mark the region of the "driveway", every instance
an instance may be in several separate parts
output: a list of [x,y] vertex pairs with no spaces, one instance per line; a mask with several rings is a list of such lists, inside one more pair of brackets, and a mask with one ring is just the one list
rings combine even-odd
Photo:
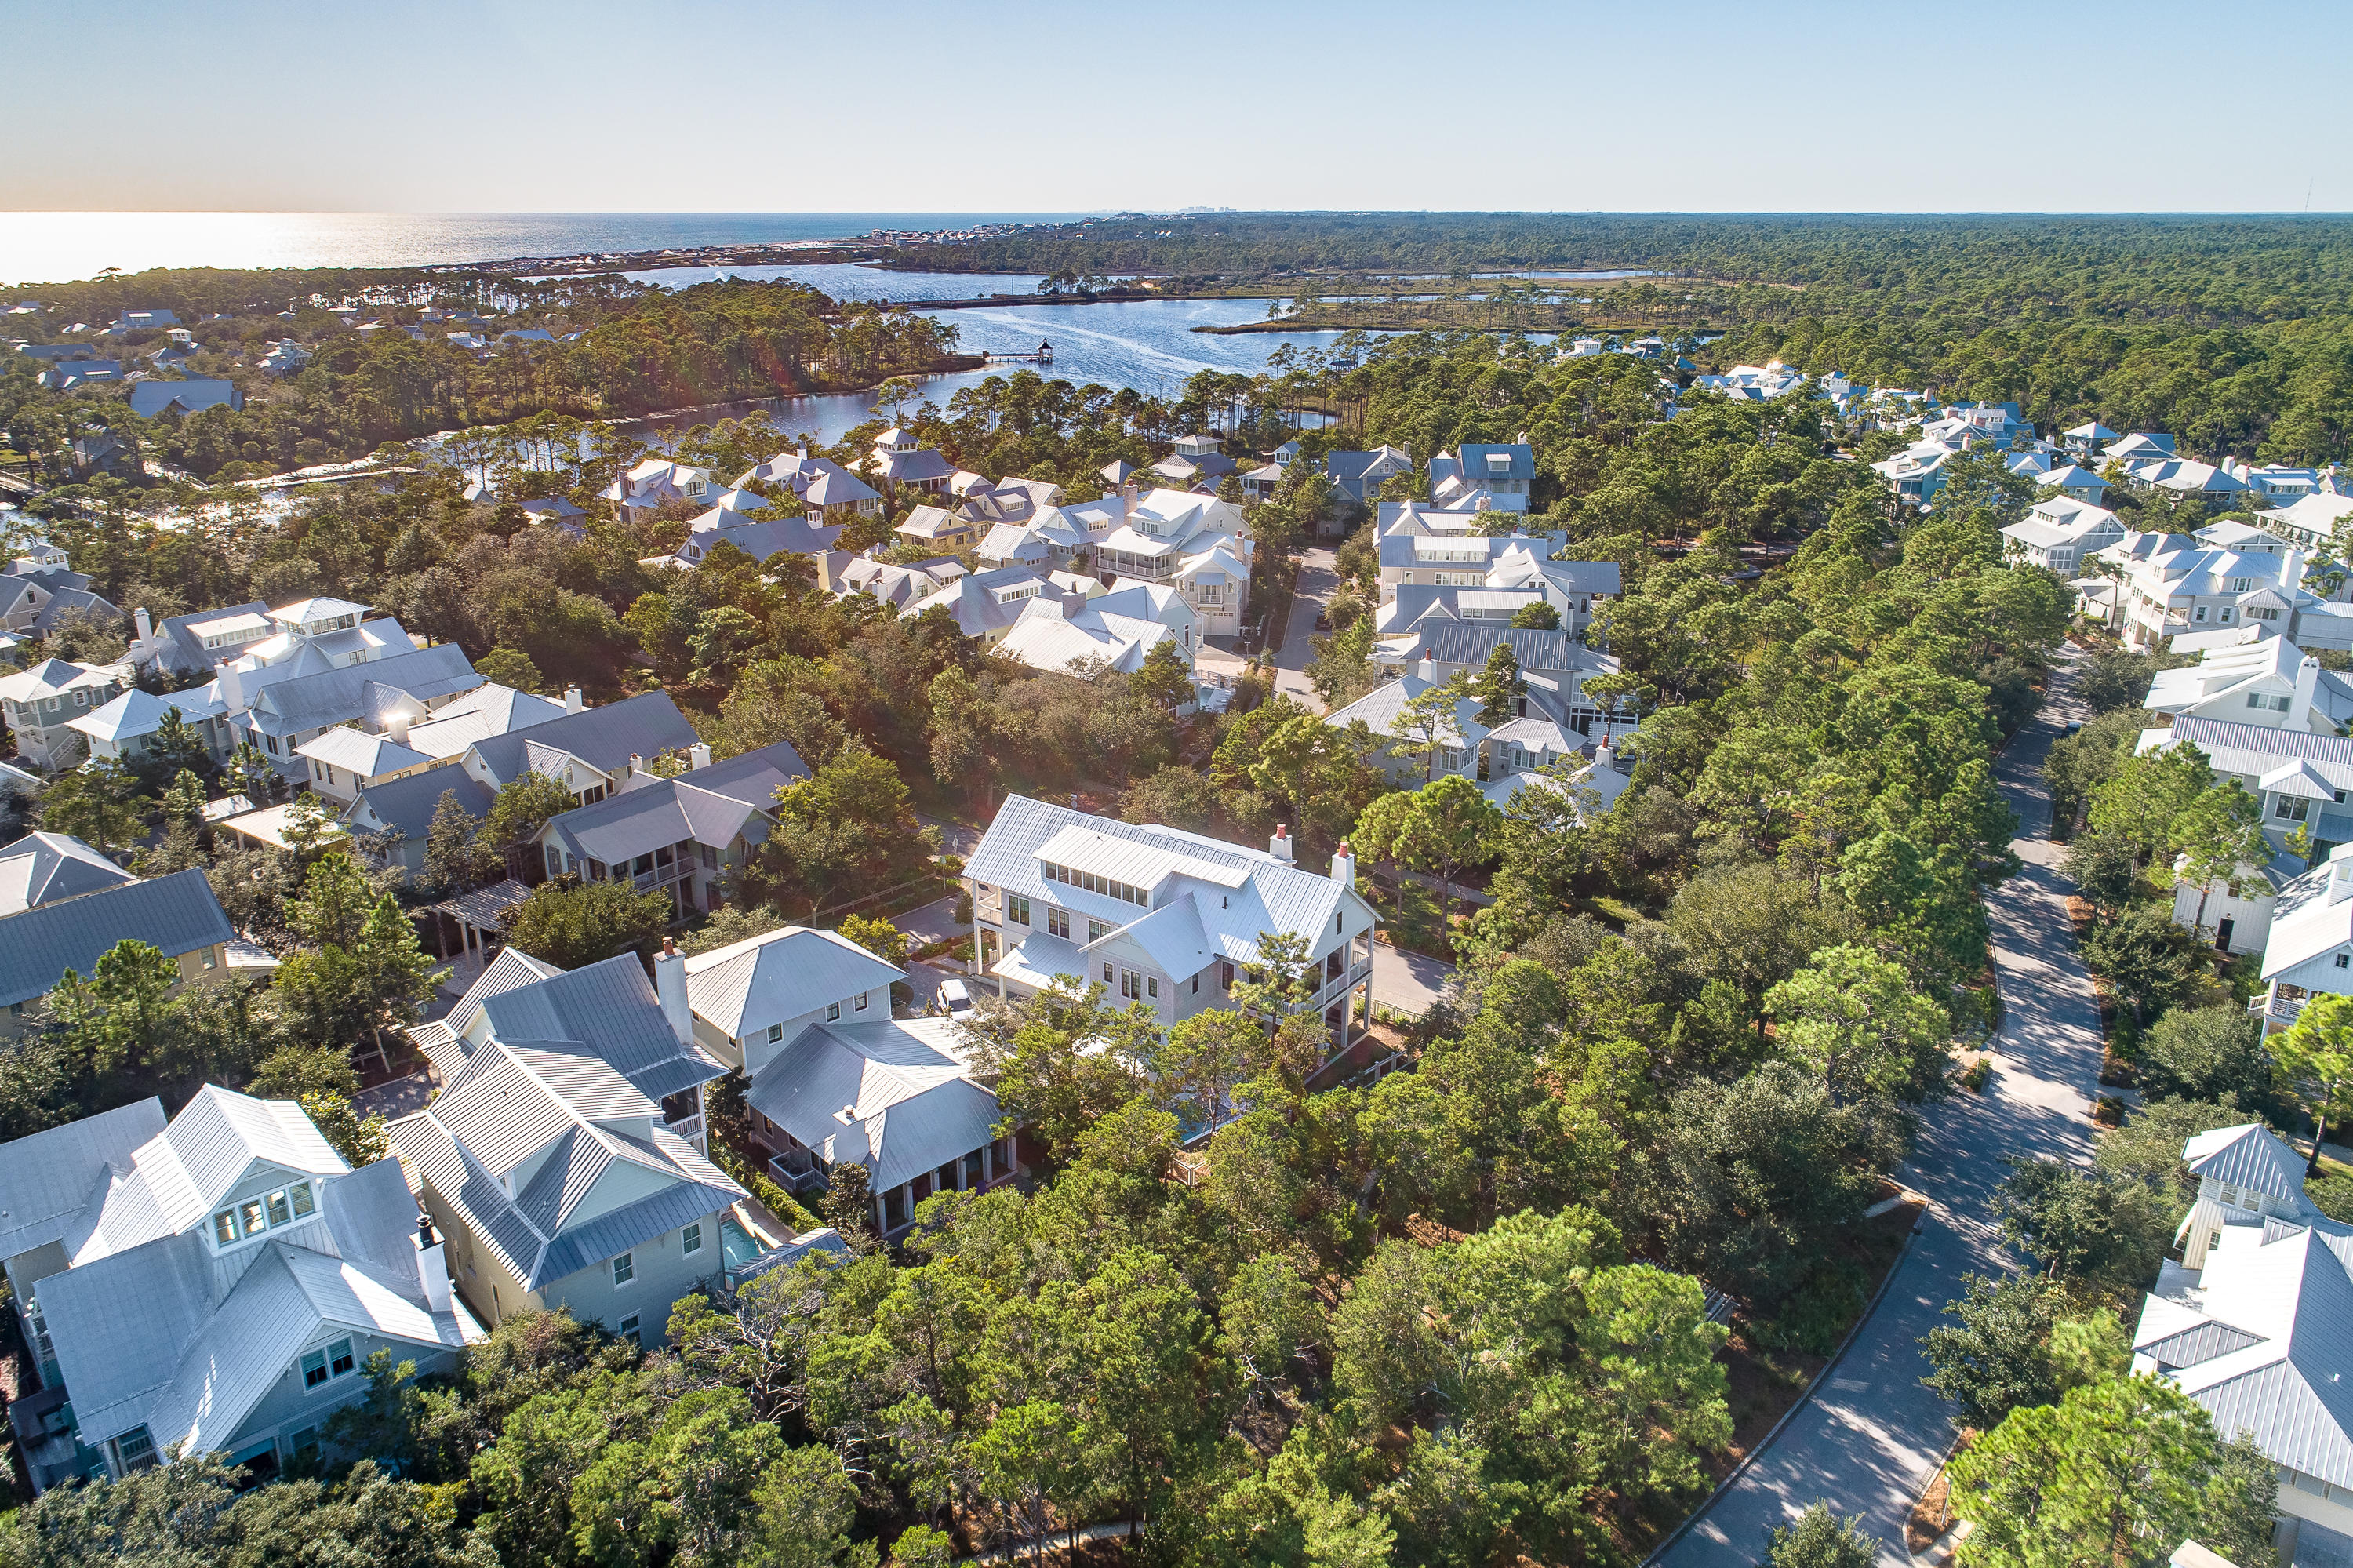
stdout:
[[911,939],[911,945],[920,947],[954,936],[966,936],[972,931],[969,922],[959,923],[954,917],[958,895],[949,895],[895,917],[892,923]]
[[1310,644],[1315,615],[1328,603],[1339,586],[1335,550],[1313,546],[1303,550],[1283,642],[1274,653],[1275,689],[1304,703],[1312,712],[1322,713],[1325,706],[1306,678],[1305,670],[1314,652]]
[[2004,1012],[1994,1079],[1983,1096],[1962,1091],[1925,1109],[1918,1150],[1897,1178],[1932,1199],[1915,1241],[1872,1316],[1767,1448],[1657,1561],[1672,1568],[1747,1568],[1763,1560],[1769,1531],[1821,1499],[1881,1540],[1880,1563],[1899,1568],[1910,1562],[1901,1541],[1909,1510],[1957,1433],[1949,1407],[1918,1380],[1930,1370],[1915,1341],[1940,1321],[1943,1305],[1963,1293],[1963,1274],[2007,1272],[2013,1265],[2000,1245],[1990,1202],[2009,1155],[2088,1159],[2101,1041],[2096,1001],[2064,911],[2071,885],[2056,867],[2061,849],[2049,839],[2049,804],[2037,774],[2049,747],[2069,719],[2088,716],[2072,697],[2073,659],[2054,676],[2052,698],[1997,761],[1997,779],[2021,822],[2013,846],[2024,867],[1988,896],[1997,983]]
[[950,967],[937,960],[913,960],[907,966],[907,981],[913,993],[912,1010],[913,1015],[921,1016],[932,1012],[941,984],[951,978],[967,979],[961,969]]
[[1440,959],[1381,943],[1374,944],[1371,998],[1376,1007],[1387,1007],[1417,1018],[1427,1012],[1452,974],[1452,966]]

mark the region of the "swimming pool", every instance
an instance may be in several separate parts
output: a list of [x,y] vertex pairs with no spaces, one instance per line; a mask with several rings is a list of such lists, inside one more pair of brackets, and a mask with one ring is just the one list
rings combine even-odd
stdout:
[[738,1267],[758,1257],[766,1249],[733,1217],[721,1219],[720,1227],[724,1262],[728,1268]]

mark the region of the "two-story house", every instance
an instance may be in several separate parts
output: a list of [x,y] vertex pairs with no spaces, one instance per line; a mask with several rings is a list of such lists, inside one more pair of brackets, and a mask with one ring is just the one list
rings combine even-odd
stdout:
[[206,689],[194,689],[162,698],[136,686],[123,691],[97,710],[69,721],[69,726],[84,737],[90,758],[109,759],[134,768],[146,763],[167,719],[174,713],[195,733],[214,763],[225,763],[235,748],[235,736],[219,697]]
[[2136,751],[2142,756],[2179,744],[2192,746],[2207,758],[2217,786],[2235,782],[2256,800],[2271,855],[2263,865],[2241,864],[2231,875],[2204,885],[2178,875],[2174,896],[2174,923],[2185,929],[2204,930],[2219,951],[2234,954],[2264,950],[2280,892],[2307,868],[2305,861],[2286,854],[2286,840],[2301,829],[2308,832],[2316,859],[2353,836],[2353,808],[2345,803],[2353,787],[2353,742],[2341,736],[2183,715],[2168,726],[2142,731]]
[[72,726],[72,721],[97,712],[131,683],[125,666],[84,664],[51,658],[0,678],[0,710],[15,736],[19,758],[51,772],[75,765],[87,754],[87,738]]
[[2276,1470],[2274,1552],[2281,1563],[2318,1564],[2353,1560],[2353,1420],[2342,1393],[2353,1366],[2342,1324],[2353,1294],[2353,1228],[2323,1215],[2304,1192],[2305,1158],[2265,1127],[2250,1124],[2204,1131],[2186,1142],[2182,1158],[2199,1182],[2198,1197],[2181,1228],[2182,1261],[2163,1263],[2155,1288],[2147,1295],[2133,1337],[2132,1372],[2166,1379],[2209,1413],[2217,1430],[2245,1435]]
[[441,1021],[410,1031],[448,1086],[424,1109],[388,1123],[386,1133],[426,1212],[448,1239],[450,1282],[477,1315],[491,1326],[520,1311],[561,1308],[649,1348],[663,1340],[671,1303],[724,1270],[728,1246],[746,1245],[730,1211],[744,1192],[704,1156],[702,1086],[727,1069],[694,1044],[681,958],[665,954],[660,997],[635,953],[564,972],[508,947]]
[[16,634],[48,635],[61,617],[75,611],[111,620],[120,613],[112,604],[90,590],[91,578],[69,568],[63,550],[43,543],[15,559],[6,572],[0,574],[0,630]]
[[1323,470],[1335,491],[1354,504],[1369,508],[1377,499],[1382,487],[1390,479],[1411,476],[1414,466],[1409,450],[1385,444],[1370,451],[1335,451],[1326,456]]
[[44,999],[69,969],[87,978],[119,940],[134,939],[154,947],[176,963],[180,983],[226,973],[227,946],[237,935],[200,867],[157,878],[129,881],[39,903],[0,917],[0,1040],[14,1039],[37,1025]]
[[919,447],[915,431],[895,425],[879,433],[861,468],[868,478],[881,481],[886,494],[895,499],[903,489],[938,495],[945,492],[956,470],[936,450]]
[[779,453],[753,467],[734,481],[734,488],[744,489],[758,484],[772,484],[787,490],[805,505],[812,521],[829,525],[844,525],[860,516],[879,514],[884,503],[881,494],[855,475],[829,459],[802,451]]
[[494,792],[530,772],[560,779],[582,805],[604,800],[629,776],[665,753],[683,753],[699,742],[695,730],[666,692],[642,693],[617,703],[572,710],[569,693],[564,715],[472,740],[462,755],[462,767],[483,787]]
[[361,784],[337,824],[354,838],[374,846],[365,851],[374,863],[397,863],[413,874],[421,872],[431,824],[444,797],[452,795],[472,823],[480,823],[494,800],[493,792],[466,772],[459,759],[451,758]]
[[649,456],[600,492],[603,498],[615,503],[620,522],[627,524],[649,519],[664,503],[679,502],[704,504],[713,490],[711,470],[662,458]]
[[1198,622],[1189,603],[1174,587],[1125,582],[1075,607],[1058,596],[1031,597],[997,646],[1000,652],[1037,670],[1054,671],[1094,666],[1128,674],[1137,671],[1157,643],[1171,643],[1189,668],[1199,642]]
[[1246,611],[1253,546],[1239,505],[1208,495],[1161,489],[1139,497],[1133,486],[1123,486],[1116,495],[1102,501],[1058,508],[1055,514],[1063,527],[1083,536],[1092,568],[1109,577],[1175,586],[1194,608],[1204,636],[1238,632]]
[[2265,991],[2249,1008],[2263,1019],[2266,1034],[2289,1027],[2312,994],[2353,994],[2353,843],[2337,845],[2321,863],[2287,883],[2279,892],[2258,970]]
[[[290,780],[303,781],[311,772],[309,760],[300,754],[301,745],[332,728],[355,724],[370,734],[383,734],[405,717],[411,725],[484,683],[458,644],[440,644],[305,673],[273,678],[251,692],[249,704],[240,709],[230,699],[228,724],[239,741],[255,741]],[[224,694],[246,692],[245,673],[231,666],[216,684]]]
[[325,730],[297,745],[294,753],[305,762],[311,790],[341,810],[350,807],[364,787],[411,769],[429,767],[435,759],[427,754],[412,749],[406,743],[411,726],[406,712],[393,713],[385,734],[371,734],[353,725],[340,725]]
[[535,842],[547,875],[575,874],[589,882],[623,881],[641,893],[659,892],[670,897],[680,917],[723,907],[725,891],[773,826],[777,792],[809,771],[791,746],[782,742],[713,764],[709,747],[698,741],[689,750],[689,770],[671,778],[634,770],[622,777],[612,794],[548,820]]
[[1124,823],[1016,795],[1007,798],[965,869],[973,900],[979,969],[1006,995],[1031,995],[1063,975],[1104,987],[1115,1006],[1142,1001],[1167,1025],[1204,1010],[1230,1008],[1237,980],[1261,960],[1261,935],[1292,935],[1307,943],[1307,1006],[1324,1015],[1336,1051],[1345,1049],[1369,1020],[1373,908],[1356,890],[1354,858],[1336,853],[1328,877],[1297,866],[1287,834],[1279,832],[1268,851],[1252,850],[1166,827]]
[[685,959],[687,992],[698,1040],[709,1053],[743,1072],[749,1124],[773,1178],[794,1192],[824,1186],[843,1161],[866,1166],[878,1234],[893,1235],[911,1224],[915,1206],[937,1191],[982,1190],[1015,1178],[1020,1171],[1014,1138],[994,1133],[1001,1113],[994,1095],[974,1079],[956,1022],[947,1019],[892,1020],[890,987],[905,974],[834,932],[789,927]]
[[2074,577],[2080,565],[2094,553],[2120,541],[2126,532],[2115,513],[2063,494],[2036,503],[2023,520],[2001,528],[2005,556],[2013,563],[2046,568],[2063,577]]
[[2144,704],[2149,710],[2176,718],[2196,717],[2322,735],[2333,734],[2353,718],[2353,681],[2327,669],[2284,637],[2264,635],[2253,641],[2203,650],[2195,663],[2157,673]]
[[480,1327],[452,1298],[441,1245],[424,1232],[399,1165],[386,1160],[353,1171],[293,1101],[260,1100],[207,1085],[169,1123],[153,1098],[0,1144],[0,1250],[41,1385],[9,1410],[36,1490],[72,1478],[126,1475],[183,1453],[218,1452],[259,1478],[320,1454],[328,1417],[367,1393],[366,1360],[380,1350],[427,1372],[447,1372]]
[[1463,443],[1454,454],[1440,452],[1431,459],[1430,472],[1433,496],[1451,481],[1490,493],[1496,510],[1517,514],[1527,512],[1535,471],[1534,450],[1524,435],[1518,442],[1506,444]]

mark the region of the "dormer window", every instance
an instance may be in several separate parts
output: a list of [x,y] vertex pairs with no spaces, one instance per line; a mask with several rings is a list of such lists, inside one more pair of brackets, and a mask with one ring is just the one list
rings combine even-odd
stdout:
[[301,1361],[303,1387],[311,1389],[354,1371],[355,1360],[353,1340],[347,1336],[303,1355]]
[[316,1209],[311,1183],[305,1181],[243,1202],[216,1213],[211,1220],[216,1246],[223,1248],[311,1216]]

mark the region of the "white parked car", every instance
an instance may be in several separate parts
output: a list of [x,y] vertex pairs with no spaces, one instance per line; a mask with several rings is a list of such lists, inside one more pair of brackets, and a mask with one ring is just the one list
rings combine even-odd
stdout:
[[974,1002],[963,980],[950,979],[944,981],[938,990],[938,998],[950,1017],[960,1017],[973,1011]]

